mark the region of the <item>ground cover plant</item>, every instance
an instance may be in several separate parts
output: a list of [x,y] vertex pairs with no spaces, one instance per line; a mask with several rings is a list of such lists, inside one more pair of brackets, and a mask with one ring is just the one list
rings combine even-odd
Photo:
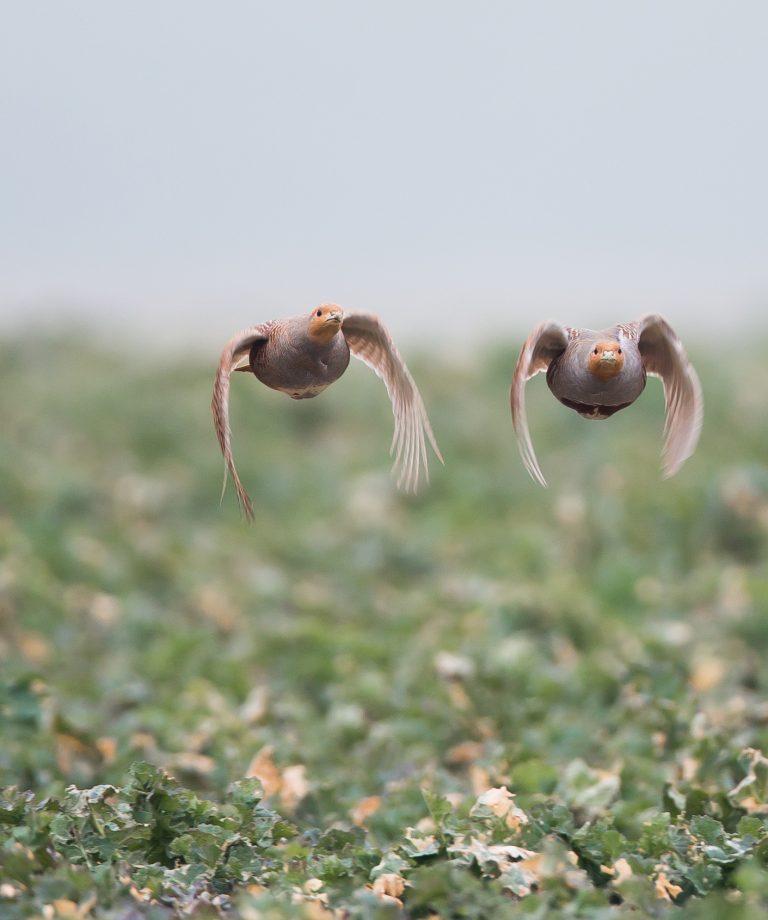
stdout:
[[768,425],[763,412],[768,373],[759,355],[733,372],[705,352],[694,354],[704,381],[707,415],[701,448],[676,479],[662,483],[657,472],[664,404],[656,381],[634,408],[596,425],[555,404],[539,379],[529,395],[533,434],[552,489],[543,492],[527,478],[516,454],[506,399],[514,346],[464,366],[452,357],[412,362],[447,462],[417,499],[397,495],[381,460],[391,432],[390,410],[381,386],[359,367],[321,399],[296,404],[243,378],[235,381],[232,410],[238,466],[256,501],[256,523],[245,527],[230,493],[218,507],[221,465],[208,410],[214,360],[181,355],[172,365],[65,336],[0,344],[0,880],[0,917],[241,917],[755,917],[768,910],[768,568]]

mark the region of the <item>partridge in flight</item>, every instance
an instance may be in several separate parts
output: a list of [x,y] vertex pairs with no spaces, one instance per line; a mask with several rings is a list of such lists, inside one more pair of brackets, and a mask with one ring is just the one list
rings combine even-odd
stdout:
[[345,313],[338,305],[325,303],[308,313],[255,325],[236,334],[223,349],[214,384],[212,408],[216,433],[225,462],[225,487],[227,472],[232,477],[240,503],[247,518],[253,519],[252,503],[238,475],[233,457],[228,409],[230,378],[232,371],[252,372],[264,385],[298,399],[314,398],[341,377],[348,366],[351,354],[363,361],[383,380],[392,404],[395,426],[391,448],[399,488],[416,492],[422,468],[428,479],[426,439],[439,459],[443,461],[429,422],[423,401],[412,377],[386,329],[376,316],[363,313]]
[[696,448],[702,423],[703,401],[699,380],[678,337],[664,318],[657,314],[649,314],[634,322],[619,324],[602,331],[571,328],[549,320],[536,327],[523,346],[514,372],[510,395],[513,424],[524,465],[532,477],[543,486],[547,485],[538,463],[529,433],[525,404],[525,383],[539,372],[546,372],[547,385],[558,400],[587,419],[602,420],[631,405],[645,389],[647,374],[661,378],[665,394],[666,412],[663,470],[665,478],[674,475]]

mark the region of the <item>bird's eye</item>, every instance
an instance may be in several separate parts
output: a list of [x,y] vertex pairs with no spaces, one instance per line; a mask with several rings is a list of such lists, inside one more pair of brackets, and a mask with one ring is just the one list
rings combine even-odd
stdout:
[[618,348],[618,354],[622,354],[622,349],[620,348]]
[[316,312],[316,316],[319,317],[323,316],[322,315],[322,311],[323,310],[319,309]]
[[596,355],[599,353],[599,349],[597,348],[595,348],[593,353]]

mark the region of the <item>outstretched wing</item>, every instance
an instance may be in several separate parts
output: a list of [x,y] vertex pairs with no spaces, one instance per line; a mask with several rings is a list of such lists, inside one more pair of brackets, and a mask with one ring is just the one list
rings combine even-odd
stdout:
[[423,401],[412,377],[386,329],[375,315],[360,313],[351,313],[344,316],[342,331],[353,355],[364,362],[383,380],[392,404],[395,426],[390,452],[395,455],[393,468],[398,475],[398,487],[413,492],[417,490],[422,462],[428,480],[426,437],[440,462],[443,460],[431,428]]
[[266,323],[253,326],[238,333],[227,343],[222,352],[214,383],[213,396],[211,405],[216,433],[225,462],[224,482],[222,489],[222,498],[226,487],[227,473],[231,475],[241,507],[249,520],[253,520],[253,508],[249,497],[239,478],[234,461],[231,445],[231,430],[229,420],[229,390],[231,373],[235,370],[246,369],[239,366],[247,356],[252,345],[260,341],[266,341],[271,324]]
[[529,432],[525,402],[525,385],[528,380],[540,372],[547,370],[552,360],[564,352],[569,338],[569,329],[553,321],[547,321],[536,327],[522,347],[513,376],[510,393],[510,400],[513,426],[517,437],[519,449],[524,465],[534,480],[546,488],[547,484],[538,463]]
[[664,389],[666,408],[666,415],[664,432],[663,467],[665,478],[671,477],[693,453],[698,442],[703,418],[703,399],[699,378],[689,360],[682,344],[675,332],[663,317],[657,314],[648,314],[631,325],[635,328],[639,351],[647,373],[661,378]]

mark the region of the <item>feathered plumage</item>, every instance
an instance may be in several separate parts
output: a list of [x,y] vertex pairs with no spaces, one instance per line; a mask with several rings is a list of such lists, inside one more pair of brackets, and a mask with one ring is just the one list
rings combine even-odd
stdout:
[[237,473],[232,450],[228,408],[230,378],[233,371],[250,371],[266,385],[298,399],[315,397],[344,374],[351,354],[363,361],[384,381],[392,406],[396,425],[391,447],[398,486],[406,491],[417,491],[422,469],[428,479],[426,440],[430,443],[437,457],[443,462],[418,388],[386,329],[376,315],[361,313],[345,313],[335,304],[323,304],[308,313],[250,327],[235,335],[223,349],[214,383],[212,406],[215,428],[225,463],[225,486],[227,472],[232,476],[240,503],[247,517],[253,519],[252,503]]
[[666,413],[663,467],[665,478],[674,475],[695,449],[702,425],[703,401],[699,379],[678,337],[664,318],[657,314],[649,314],[636,321],[617,325],[602,331],[573,328],[549,321],[537,326],[523,345],[513,376],[510,397],[513,424],[524,465],[534,479],[543,486],[547,484],[538,463],[529,433],[525,403],[525,383],[539,372],[546,372],[548,387],[562,403],[590,419],[605,419],[632,404],[644,389],[647,374],[659,377],[664,385]]

